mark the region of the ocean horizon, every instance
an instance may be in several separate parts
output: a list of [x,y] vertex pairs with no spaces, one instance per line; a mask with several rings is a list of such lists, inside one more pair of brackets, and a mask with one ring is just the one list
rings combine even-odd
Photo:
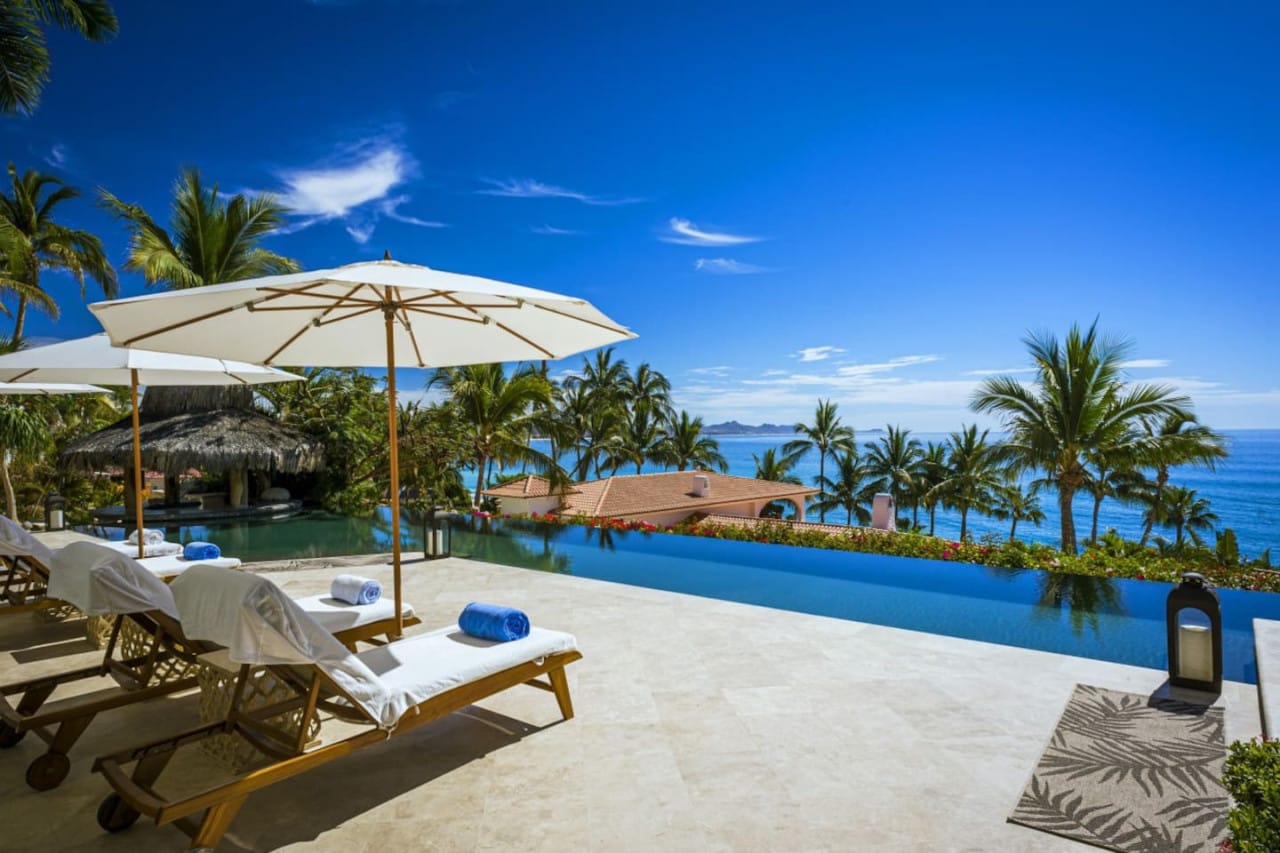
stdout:
[[[1275,522],[1276,485],[1280,483],[1280,429],[1218,430],[1227,438],[1229,456],[1213,469],[1183,466],[1170,470],[1170,484],[1196,490],[1199,497],[1209,499],[1211,509],[1219,518],[1215,529],[1234,529],[1241,555],[1252,559],[1268,549],[1280,558],[1280,529]],[[713,434],[729,466],[728,474],[750,477],[756,473],[754,457],[771,448],[779,448],[795,435],[787,434]],[[1124,539],[1137,540],[1142,535],[1141,509],[1108,497],[1102,504],[1099,519],[1099,534],[1114,528]],[[1046,520],[1039,526],[1019,521],[1017,535],[1020,540],[1057,545],[1061,534],[1056,492],[1046,489],[1040,497]],[[1007,540],[1010,524],[971,511],[968,520],[969,533],[976,539],[990,533]],[[1080,493],[1073,503],[1078,539],[1083,542],[1090,536],[1092,497]],[[960,513],[939,509],[936,516],[935,535],[952,539],[959,535]],[[819,471],[817,452],[812,450],[801,459],[792,472],[807,485],[812,485]],[[864,453],[864,444],[874,442],[883,430],[856,431],[858,451]],[[911,437],[923,443],[946,441],[948,433],[911,432]],[[827,512],[827,523],[845,524],[845,512]],[[1152,533],[1173,540],[1173,530],[1156,528]],[[644,473],[671,470],[650,464],[642,467]],[[928,513],[921,507],[920,523],[928,530]],[[617,474],[635,474],[634,466],[624,466]],[[910,506],[898,508],[900,516],[911,516]],[[811,509],[806,520],[817,521],[820,515]],[[1205,544],[1213,546],[1213,536],[1208,536]]]

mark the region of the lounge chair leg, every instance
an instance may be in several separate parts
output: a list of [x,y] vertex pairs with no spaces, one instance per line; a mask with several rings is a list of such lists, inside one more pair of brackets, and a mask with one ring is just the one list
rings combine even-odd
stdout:
[[247,794],[225,800],[209,808],[192,840],[191,848],[212,850],[216,847],[247,798]]
[[50,743],[48,751],[31,762],[26,773],[26,781],[31,788],[38,791],[45,791],[55,789],[64,781],[70,770],[70,763],[67,753],[83,733],[93,719],[91,715],[66,720],[59,725]]
[[139,760],[131,778],[135,783],[144,788],[150,788],[158,778],[175,754],[176,750],[169,750],[147,756]]
[[566,677],[563,666],[548,672],[548,676],[564,720],[568,720],[575,717]]

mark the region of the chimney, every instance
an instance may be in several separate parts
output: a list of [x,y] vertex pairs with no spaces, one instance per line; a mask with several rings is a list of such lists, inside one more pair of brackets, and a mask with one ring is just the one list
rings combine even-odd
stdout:
[[874,495],[873,508],[871,527],[877,529],[892,531],[896,531],[896,511],[894,499],[891,494],[882,493]]
[[699,497],[710,497],[710,480],[708,476],[704,474],[695,474],[693,477],[693,495]]

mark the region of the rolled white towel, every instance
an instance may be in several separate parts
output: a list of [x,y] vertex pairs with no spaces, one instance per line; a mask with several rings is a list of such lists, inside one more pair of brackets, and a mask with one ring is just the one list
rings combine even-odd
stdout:
[[[163,531],[154,529],[143,529],[143,545],[150,545],[160,544],[165,541]],[[138,532],[135,528],[125,541],[136,545]]]
[[380,582],[374,579],[348,574],[336,576],[331,584],[330,595],[334,598],[352,605],[368,605],[378,601],[382,590]]

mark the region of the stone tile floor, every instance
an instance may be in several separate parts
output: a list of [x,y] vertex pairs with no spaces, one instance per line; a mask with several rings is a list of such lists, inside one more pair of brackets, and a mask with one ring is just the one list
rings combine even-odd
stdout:
[[[552,696],[519,687],[450,717],[251,796],[219,849],[230,851],[302,850],[751,851],[1047,851],[1092,849],[1005,822],[1076,682],[1142,693],[1157,691],[1166,678],[1158,671],[456,559],[405,565],[405,594],[425,620],[419,630],[451,623],[465,603],[476,599],[519,605],[538,624],[576,633],[585,657],[568,669],[577,717],[560,724]],[[94,813],[109,787],[89,770],[92,757],[195,724],[197,696],[188,693],[98,718],[74,750],[72,774],[57,791],[36,794],[22,782],[25,765],[40,751],[34,736],[0,756],[0,850],[185,850],[179,831],[142,822],[114,837],[99,830]],[[43,624],[28,615],[0,617],[0,683],[94,661],[79,623]],[[1229,682],[1220,701],[1226,707],[1228,740],[1260,732],[1256,688]],[[272,573],[273,579],[298,596],[325,590],[334,570],[296,568]],[[203,757],[173,767],[179,782],[194,783],[221,772]],[[390,583],[390,567],[369,566],[360,570]]]

